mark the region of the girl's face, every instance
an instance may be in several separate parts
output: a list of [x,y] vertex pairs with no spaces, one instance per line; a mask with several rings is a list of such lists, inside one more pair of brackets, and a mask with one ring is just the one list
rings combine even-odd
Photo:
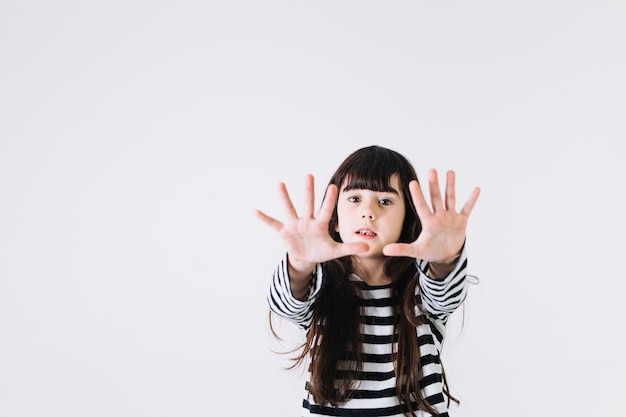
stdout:
[[367,189],[356,189],[344,191],[345,184],[340,188],[337,205],[338,222],[335,229],[339,234],[343,242],[367,242],[370,248],[368,252],[358,255],[362,257],[382,257],[382,250],[385,245],[398,242],[401,234],[405,213],[405,203],[398,176],[394,175],[390,182],[393,191],[389,192],[374,191]]

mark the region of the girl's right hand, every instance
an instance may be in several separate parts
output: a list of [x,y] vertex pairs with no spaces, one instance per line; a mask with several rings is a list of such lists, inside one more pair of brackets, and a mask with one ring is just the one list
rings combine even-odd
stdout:
[[367,243],[340,243],[333,240],[328,231],[328,226],[337,200],[338,192],[337,186],[332,184],[328,187],[317,218],[314,215],[314,177],[309,173],[305,179],[305,202],[302,216],[298,216],[284,183],[279,183],[278,191],[288,219],[284,223],[256,209],[254,214],[266,224],[278,232],[285,245],[292,274],[300,276],[310,276],[314,269],[316,264],[345,256],[363,252],[369,250]]

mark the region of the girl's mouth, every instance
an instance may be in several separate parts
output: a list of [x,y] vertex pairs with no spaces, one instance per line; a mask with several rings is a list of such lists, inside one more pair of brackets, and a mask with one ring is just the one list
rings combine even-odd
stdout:
[[377,234],[373,231],[366,229],[361,229],[356,232],[358,235],[367,236],[376,236]]

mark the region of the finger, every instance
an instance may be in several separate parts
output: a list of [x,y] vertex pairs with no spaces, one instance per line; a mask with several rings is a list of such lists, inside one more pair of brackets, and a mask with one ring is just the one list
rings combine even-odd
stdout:
[[330,184],[327,189],[320,209],[319,216],[319,220],[325,222],[329,222],[331,218],[337,201],[338,191],[337,186],[333,184]]
[[305,178],[304,203],[303,218],[314,218],[314,179],[311,174],[307,174]]
[[383,254],[387,256],[402,257],[411,257],[416,258],[415,248],[409,244],[403,243],[392,243],[384,246],[383,250]]
[[409,184],[409,188],[413,202],[417,212],[419,218],[423,219],[432,214],[426,202],[420,186],[416,180],[412,180]]
[[335,248],[334,255],[334,259],[342,257],[362,253],[369,251],[369,245],[364,242],[353,242],[351,243],[344,243],[338,244]]
[[434,212],[440,211],[444,209],[438,179],[438,175],[436,169],[430,169],[428,174],[429,182],[430,198],[432,207]]
[[280,231],[283,227],[283,223],[276,219],[266,214],[259,210],[255,210],[254,212],[255,216],[268,226],[277,231]]
[[456,201],[455,192],[455,172],[450,169],[447,173],[446,181],[445,200],[445,206],[446,210],[455,210]]
[[286,187],[284,183],[282,182],[278,184],[278,192],[284,209],[289,219],[297,219],[298,215],[296,210],[292,202]]
[[481,190],[479,187],[475,187],[467,201],[461,210],[461,214],[466,215],[464,216],[469,216],[475,205],[478,198],[480,194]]

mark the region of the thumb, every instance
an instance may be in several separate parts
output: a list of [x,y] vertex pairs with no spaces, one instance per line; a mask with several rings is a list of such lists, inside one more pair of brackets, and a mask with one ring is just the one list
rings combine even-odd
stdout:
[[383,249],[383,254],[387,256],[404,257],[410,257],[417,258],[415,248],[409,244],[405,243],[393,243],[391,244],[387,244]]
[[340,257],[362,253],[369,251],[369,245],[364,242],[353,242],[351,243],[345,243],[339,244],[336,248],[336,258]]

